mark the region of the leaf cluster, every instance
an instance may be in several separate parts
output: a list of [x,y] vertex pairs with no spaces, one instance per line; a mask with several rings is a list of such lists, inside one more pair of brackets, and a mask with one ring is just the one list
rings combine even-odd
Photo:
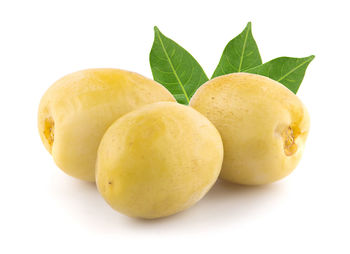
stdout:
[[[304,58],[280,57],[264,63],[262,61],[258,47],[252,33],[251,22],[249,22],[243,31],[226,45],[219,62],[211,78],[232,73],[241,72],[254,73],[268,77],[279,82],[296,94],[304,77],[307,68],[310,62],[314,59],[313,55]],[[187,105],[194,94],[199,87],[209,79],[202,68],[192,55],[178,44],[161,33],[159,29],[154,27],[155,35],[153,45],[150,54],[150,62],[153,78],[167,88],[174,96],[179,103]]]

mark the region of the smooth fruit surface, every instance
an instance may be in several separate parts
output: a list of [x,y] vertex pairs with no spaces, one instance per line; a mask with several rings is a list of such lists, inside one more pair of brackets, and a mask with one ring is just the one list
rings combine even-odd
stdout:
[[98,146],[103,135],[111,123],[126,113],[147,104],[159,101],[175,101],[172,95],[162,86],[156,82],[135,73],[127,71],[115,69],[89,69],[70,74],[60,79],[49,88],[41,99],[38,115],[38,126],[41,139],[46,148],[52,155],[55,162],[63,171],[72,176],[84,180],[91,181],[95,181],[95,164]]
[[288,175],[297,165],[301,157],[309,130],[309,116],[307,110],[297,96],[281,84],[266,77],[254,74],[240,73],[234,73],[215,78],[202,85],[191,99],[190,105],[204,115],[216,126],[220,133],[224,144],[224,159],[221,177],[235,183],[251,185],[257,185],[271,183]]
[[133,217],[154,218],[170,215],[182,211],[195,203],[204,196],[217,179],[221,168],[223,156],[223,146],[219,133],[209,120],[192,108],[172,102],[161,102],[145,106],[122,117],[112,124],[103,137],[98,152],[96,171],[97,186],[101,194],[111,207],[120,212]]

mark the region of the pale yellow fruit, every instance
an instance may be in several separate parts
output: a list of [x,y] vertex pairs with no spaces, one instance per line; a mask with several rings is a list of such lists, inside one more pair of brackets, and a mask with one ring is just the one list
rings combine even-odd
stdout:
[[224,144],[224,159],[221,177],[231,182],[249,185],[257,185],[271,183],[288,175],[297,165],[301,157],[309,130],[309,116],[307,110],[297,96],[280,83],[263,76],[244,73],[235,73],[214,78],[200,87],[192,98],[190,105],[204,115],[216,126],[220,133]]
[[201,199],[214,183],[218,176],[222,165],[223,153],[223,147],[220,135],[216,129],[208,119],[190,107],[170,102],[161,102],[148,105],[125,115],[111,125],[105,134],[99,147],[96,171],[97,186],[104,199],[116,210],[129,216],[147,218],[155,218],[170,215],[186,209]]
[[38,126],[41,139],[46,148],[52,155],[55,162],[63,171],[72,176],[84,180],[91,181],[95,181],[95,164],[98,146],[103,135],[112,122],[113,122],[121,116],[144,105],[160,101],[175,101],[172,95],[162,86],[156,82],[132,72],[115,69],[89,69],[70,74],[60,79],[49,88],[41,99],[38,116]]

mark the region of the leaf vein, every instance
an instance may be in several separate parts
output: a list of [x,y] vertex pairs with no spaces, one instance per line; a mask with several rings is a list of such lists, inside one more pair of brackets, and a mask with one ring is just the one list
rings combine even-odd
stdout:
[[279,82],[285,78],[298,69],[307,63],[310,62],[310,59],[307,59],[306,61],[300,64],[292,69],[284,75],[277,80]]
[[238,67],[238,72],[240,72],[242,67],[243,59],[245,51],[247,41],[249,32],[250,30],[250,26],[248,26],[247,31],[245,35],[243,46],[241,55],[240,60],[239,69]]
[[165,55],[167,58],[169,62],[169,64],[176,78],[179,83],[187,101],[189,104],[189,99],[186,91],[181,81],[176,72],[176,70],[175,70],[171,60],[164,46],[164,44],[159,34],[159,32],[155,33],[157,34],[158,39],[160,42],[160,43]]

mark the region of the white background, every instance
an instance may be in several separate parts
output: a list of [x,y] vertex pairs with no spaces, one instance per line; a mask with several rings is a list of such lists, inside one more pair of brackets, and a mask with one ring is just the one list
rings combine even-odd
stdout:
[[[346,1],[266,1],[126,1],[29,1],[1,0],[0,5],[0,120],[1,163],[0,186],[0,253],[219,253],[350,253],[350,197],[350,129],[349,34],[350,16]],[[192,208],[177,215],[162,219],[149,221],[129,218],[112,210],[99,195],[94,185],[70,178],[60,171],[42,145],[37,132],[36,120],[39,101],[46,89],[61,76],[81,69],[99,67],[112,67],[131,70],[152,78],[148,58],[153,40],[153,26],[157,24],[163,33],[176,41],[190,52],[200,63],[210,77],[227,42],[242,31],[248,21],[252,21],[254,34],[264,61],[281,56],[304,57],[314,53],[317,57],[310,65],[298,94],[310,111],[312,127],[303,158],[297,169],[289,177],[272,185],[260,187],[242,187],[218,182],[205,198]]]

